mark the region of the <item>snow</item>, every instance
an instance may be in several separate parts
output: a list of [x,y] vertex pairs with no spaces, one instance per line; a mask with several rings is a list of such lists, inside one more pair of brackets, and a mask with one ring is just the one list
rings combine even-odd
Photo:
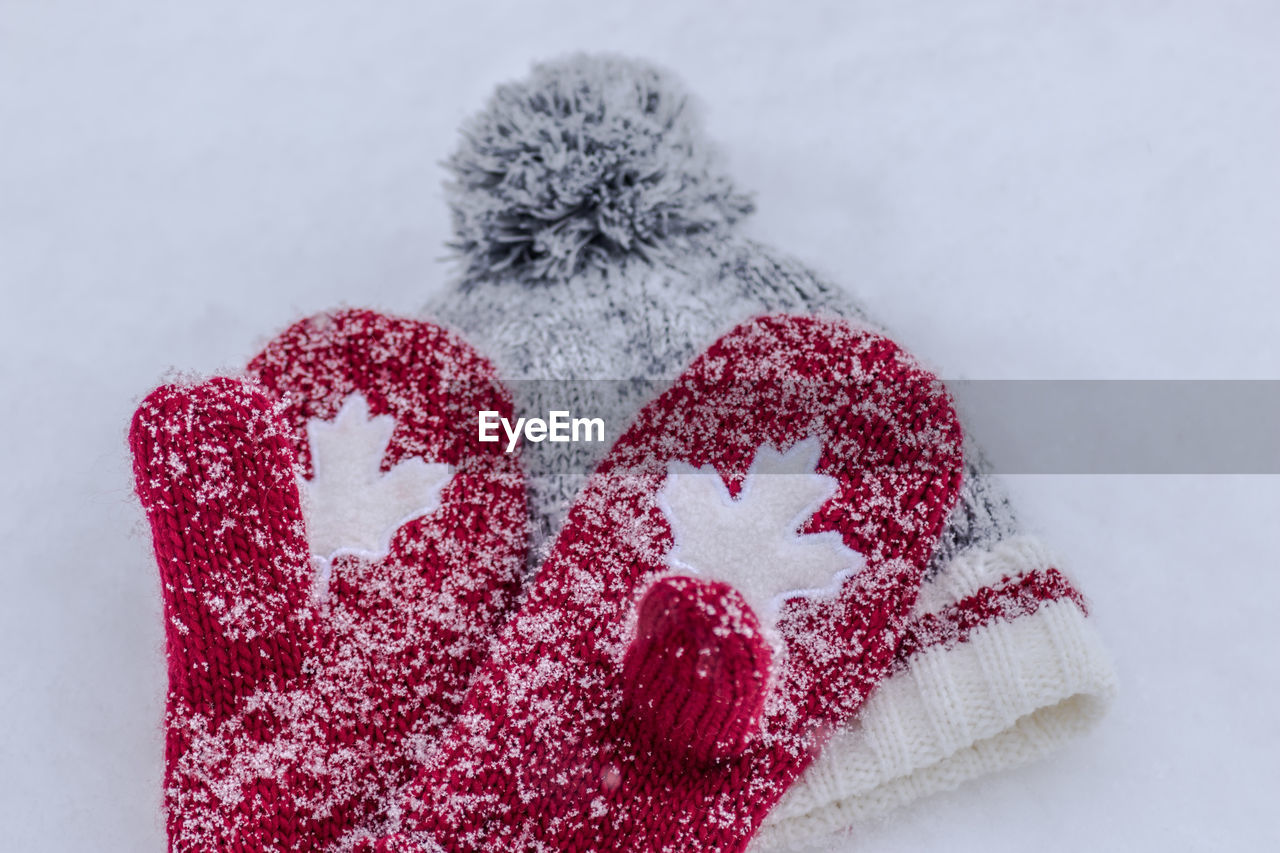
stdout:
[[[706,105],[708,128],[738,182],[758,192],[748,232],[803,258],[859,292],[910,349],[952,378],[1280,378],[1280,243],[1279,9],[1266,2],[971,2],[758,4],[726,16],[690,3],[286,3],[199,8],[126,0],[112,4],[5,3],[0,17],[0,277],[9,306],[0,316],[0,374],[7,417],[0,488],[6,554],[0,612],[0,822],[11,850],[163,851],[160,793],[164,669],[159,591],[141,512],[134,501],[124,435],[134,406],[171,369],[201,373],[235,369],[290,320],[344,302],[411,314],[450,274],[439,261],[450,229],[439,182],[458,127],[498,82],[522,75],[531,61],[569,50],[607,48],[642,54],[676,69]],[[1008,476],[1022,516],[1068,558],[1121,670],[1120,699],[1096,732],[1049,760],[938,796],[826,850],[1264,849],[1280,842],[1270,811],[1277,795],[1280,583],[1270,534],[1280,513],[1280,477]]]

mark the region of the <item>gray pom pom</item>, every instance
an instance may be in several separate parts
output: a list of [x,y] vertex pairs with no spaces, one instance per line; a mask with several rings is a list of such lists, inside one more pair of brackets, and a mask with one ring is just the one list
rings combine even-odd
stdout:
[[736,191],[727,177],[713,170],[713,159],[685,95],[671,76],[647,64],[617,57],[581,55],[535,67],[528,80],[499,87],[486,108],[463,129],[464,142],[447,163],[456,178],[448,187],[456,235],[451,245],[466,260],[465,284],[500,273],[530,284],[551,283],[587,269],[636,259],[669,263],[693,244],[718,237],[754,207],[749,197]]

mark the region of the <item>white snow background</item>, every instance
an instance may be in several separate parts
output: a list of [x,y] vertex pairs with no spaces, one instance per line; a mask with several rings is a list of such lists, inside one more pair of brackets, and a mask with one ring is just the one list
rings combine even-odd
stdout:
[[[612,49],[645,56],[675,69],[707,107],[707,128],[760,208],[747,228],[855,289],[913,350],[951,378],[1280,378],[1280,5],[1273,2],[1014,1],[712,3],[708,2],[246,3],[0,1],[0,412],[0,539],[6,546],[0,595],[0,850],[156,852],[165,848],[160,802],[164,660],[159,592],[144,519],[133,497],[125,436],[134,405],[173,368],[204,374],[235,369],[290,320],[343,303],[411,314],[446,280],[449,222],[439,183],[459,125],[500,82],[525,74],[531,61],[578,49]],[[1007,479],[1024,517],[1055,545],[1089,597],[1123,679],[1118,703],[1096,731],[1048,760],[920,803],[826,851],[1280,850],[1275,810],[1280,790],[1280,566],[1277,559],[1280,478],[1255,476],[1014,476]]]

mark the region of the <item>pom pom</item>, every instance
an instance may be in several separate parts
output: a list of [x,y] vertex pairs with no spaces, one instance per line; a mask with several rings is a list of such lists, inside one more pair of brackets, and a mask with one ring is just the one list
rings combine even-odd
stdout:
[[554,283],[589,268],[637,260],[672,263],[676,255],[701,241],[717,239],[753,208],[752,201],[712,166],[714,160],[686,95],[669,74],[642,62],[615,57],[581,55],[535,67],[528,79],[499,87],[485,109],[463,129],[464,142],[447,163],[456,178],[448,187],[456,237],[450,245],[465,259],[464,284],[498,274],[513,276],[527,284]]

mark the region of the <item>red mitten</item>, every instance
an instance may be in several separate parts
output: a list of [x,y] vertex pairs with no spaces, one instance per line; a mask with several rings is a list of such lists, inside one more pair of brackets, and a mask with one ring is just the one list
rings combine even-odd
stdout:
[[396,795],[414,776],[414,759],[455,714],[473,670],[516,593],[528,535],[523,478],[515,456],[477,441],[473,423],[480,408],[510,413],[510,404],[490,365],[454,336],[425,323],[350,311],[304,320],[289,329],[249,365],[250,380],[219,378],[195,386],[166,386],[152,393],[135,414],[130,437],[138,493],[149,517],[162,581],[169,668],[165,794],[171,851],[308,851],[352,849],[387,831]]
[[573,509],[528,598],[482,666],[452,729],[424,764],[401,833],[382,840],[384,850],[444,848],[453,851],[741,851],[770,808],[821,747],[831,729],[849,718],[889,668],[936,537],[956,498],[961,476],[961,434],[951,404],[939,382],[884,338],[829,319],[772,316],[741,325],[701,355],[672,387],[644,408],[597,469]]

